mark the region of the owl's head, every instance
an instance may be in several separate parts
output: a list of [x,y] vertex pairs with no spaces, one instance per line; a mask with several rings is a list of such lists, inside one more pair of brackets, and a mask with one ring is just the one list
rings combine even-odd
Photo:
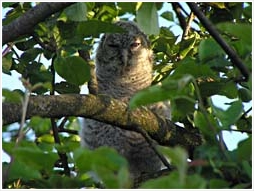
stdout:
[[148,48],[150,47],[150,43],[146,36],[138,27],[135,22],[129,21],[119,21],[115,23],[118,26],[124,29],[125,32],[121,33],[107,34],[105,34],[102,40],[104,45],[115,48],[115,47],[124,48],[132,50],[133,48],[133,51],[138,49],[140,47]]
[[101,41],[97,50],[96,60],[98,65],[102,65],[105,67],[107,64],[107,67],[112,66],[112,70],[115,69],[115,71],[117,66],[124,68],[137,64],[136,60],[150,60],[151,62],[152,56],[152,52],[150,49],[150,43],[147,37],[138,27],[134,22],[130,21],[119,21],[114,24],[123,28],[125,32],[121,33],[109,33],[104,35],[101,39]]

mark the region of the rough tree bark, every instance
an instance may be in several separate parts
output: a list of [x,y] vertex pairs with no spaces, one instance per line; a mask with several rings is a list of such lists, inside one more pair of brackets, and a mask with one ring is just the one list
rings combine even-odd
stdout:
[[[128,130],[138,131],[138,126],[144,130],[155,140],[162,145],[181,145],[187,148],[200,145],[202,141],[200,134],[195,129],[189,130],[176,125],[169,120],[157,116],[145,107],[130,111],[125,103],[119,101],[111,98],[105,95],[100,95],[96,96],[92,95],[66,94],[67,95],[43,96],[31,96],[29,102],[26,115],[26,120],[34,116],[39,116],[49,118],[59,118],[69,116],[76,116],[89,118],[115,125]],[[20,121],[22,114],[22,103],[10,103],[4,102],[2,106],[3,118],[3,125],[5,125]]]
[[69,3],[63,2],[56,3],[48,2],[44,2],[46,3],[41,3],[33,8],[29,10],[23,15],[16,19],[14,21],[7,25],[2,27],[2,44],[7,44],[5,43],[11,42],[18,38],[18,37],[32,33],[34,26],[41,22],[48,17],[53,14],[63,9],[68,6],[69,6],[74,3],[68,2]]

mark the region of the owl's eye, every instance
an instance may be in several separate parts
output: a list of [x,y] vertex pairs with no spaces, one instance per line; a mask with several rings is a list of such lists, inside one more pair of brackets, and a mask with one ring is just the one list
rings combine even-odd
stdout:
[[108,44],[109,47],[114,48],[119,48],[119,45],[115,44]]
[[140,46],[142,44],[139,42],[135,42],[130,45],[132,49],[133,48],[136,48]]

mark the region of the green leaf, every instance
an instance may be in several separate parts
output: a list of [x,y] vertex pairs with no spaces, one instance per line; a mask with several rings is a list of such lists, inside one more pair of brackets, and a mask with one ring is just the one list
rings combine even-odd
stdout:
[[34,130],[37,137],[38,135],[38,137],[46,133],[50,133],[49,132],[51,128],[51,124],[50,119],[40,118],[42,117],[37,116],[33,116],[30,120],[28,124],[28,126]]
[[245,131],[251,131],[252,129],[252,116],[248,116],[244,118],[241,118],[237,121],[236,126],[238,130]]
[[95,5],[96,2],[86,2],[87,9],[89,10],[89,11],[94,9]]
[[183,39],[180,43],[180,47],[179,50],[180,48],[179,52],[180,56],[181,59],[185,58],[188,54],[190,52],[193,50],[198,37],[197,33],[194,33],[194,34],[190,36],[186,39]]
[[2,89],[2,91],[3,101],[6,102],[21,103],[22,99],[23,98],[21,93],[20,92],[15,90],[13,91],[11,91],[7,89]]
[[[74,159],[75,163],[78,168],[80,173],[85,173],[89,171],[94,171],[97,175],[102,181],[105,185],[106,188],[120,188],[120,185],[124,187],[130,186],[129,185],[128,166],[126,159],[119,155],[114,149],[106,147],[101,147],[93,151],[87,149],[81,148],[76,149],[74,152]],[[85,163],[84,161],[85,158]]]
[[59,175],[53,175],[48,178],[50,179],[47,179],[48,186],[42,185],[43,187],[41,188],[47,189],[51,188],[60,189],[78,189],[82,188],[86,186],[84,181],[79,179],[75,177],[71,177]]
[[2,71],[7,74],[11,75],[10,69],[11,71],[12,63],[13,63],[12,60],[13,53],[11,52],[7,53],[3,58],[2,56]]
[[200,92],[203,98],[210,97],[210,96],[218,94],[225,85],[225,83],[219,82],[201,82],[199,85]]
[[195,127],[197,127],[203,129],[202,132],[205,134],[209,134],[210,132],[210,130],[207,126],[207,121],[203,113],[199,111],[195,111],[194,114],[194,121]]
[[196,104],[194,100],[186,96],[178,96],[180,97],[176,97],[170,100],[170,105],[172,109],[172,119],[175,120],[180,120],[184,118],[188,115],[192,115],[195,109],[195,104]]
[[78,2],[66,8],[64,11],[69,19],[73,21],[78,21],[76,22],[85,21],[88,19],[86,18],[87,10],[86,3],[84,2]]
[[221,9],[227,8],[226,7],[224,2],[209,2],[208,4],[211,6]]
[[252,100],[252,92],[248,89],[244,88],[240,88],[238,91],[239,96],[242,101],[244,102],[248,102]]
[[40,48],[33,48],[31,49],[30,49],[26,51],[21,55],[20,60],[23,60],[21,61],[27,63],[33,61],[34,61],[37,56],[44,51]]
[[200,42],[199,49],[199,55],[198,55],[201,62],[205,63],[205,62],[210,60],[212,59],[216,59],[216,58],[225,56],[225,52],[223,50],[216,41],[212,38],[208,38],[208,39],[203,40]]
[[113,24],[99,21],[95,20],[89,20],[91,21],[87,21],[79,23],[77,28],[77,32],[79,35],[83,35],[83,37],[89,37],[91,36],[95,38],[98,37],[102,33],[121,33],[125,31],[120,27]]
[[57,57],[54,62],[55,69],[58,74],[68,82],[75,85],[81,85],[88,81],[90,78],[90,68],[87,62],[82,59],[81,57],[75,56],[70,56],[72,57],[67,57],[65,58],[61,57]]
[[229,82],[226,82],[224,86],[220,91],[218,94],[223,96],[223,95],[229,98],[229,99],[233,99],[237,98],[238,94],[237,85],[236,83],[232,81],[227,81]]
[[178,180],[181,185],[184,181],[185,181],[187,169],[187,160],[188,156],[186,151],[182,148],[177,146],[177,147],[172,148],[164,147],[159,147],[160,151],[168,158],[169,158],[172,164],[177,167],[179,174],[179,180]]
[[252,179],[252,168],[251,163],[248,159],[248,161],[244,160],[242,162],[242,166],[245,172],[250,180]]
[[127,12],[130,13],[135,13],[136,11],[137,2],[117,2],[117,6],[119,6],[119,15],[123,15],[127,13]]
[[252,18],[252,6],[248,5],[250,6],[245,7],[243,11],[244,16],[248,18]]
[[[62,143],[61,145],[57,144],[56,147],[56,149],[60,152],[64,152],[62,153],[66,152],[65,153],[74,151],[75,149],[80,148],[80,136],[78,135],[72,135],[71,133],[67,136],[69,137],[65,136],[60,137],[61,139],[61,143]],[[67,128],[66,126],[66,129],[70,129],[72,128]]]
[[164,176],[154,179],[149,180],[144,183],[140,186],[140,188],[153,189],[187,189],[191,188],[192,189],[196,188],[197,189],[206,188],[206,181],[200,175],[196,174],[187,176],[184,182],[179,182],[179,173],[175,171],[172,171],[169,176]]
[[186,58],[178,63],[179,65],[175,70],[175,72],[171,75],[173,76],[177,76],[188,75],[186,74],[191,75],[195,78],[198,78],[203,77],[207,79],[208,77],[216,79],[218,78],[214,71],[208,66],[206,65],[197,64],[193,59]]
[[216,132],[213,132],[212,131],[210,126],[209,128],[209,123],[211,123],[211,124],[215,130],[216,131],[217,131],[217,126],[215,121],[214,120],[213,116],[212,116],[209,114],[207,119],[204,113],[200,111],[195,111],[194,114],[194,123],[195,127],[196,127],[201,131],[205,138],[205,139],[211,143],[215,143],[216,139],[215,141]]
[[2,6],[3,8],[10,7],[16,3],[17,2],[2,2]]
[[211,179],[209,182],[209,188],[212,189],[218,189],[229,188],[230,184],[230,183],[225,180],[221,179]]
[[11,155],[14,147],[15,147],[15,143],[13,142],[4,142],[3,140],[2,145],[2,147],[5,152],[10,155]]
[[216,71],[223,72],[223,73],[227,73],[228,71],[227,66],[232,66],[232,64],[228,59],[227,61],[226,57],[215,57],[213,58],[209,59],[211,60],[206,60],[205,62],[201,62],[201,64],[203,64],[208,65],[208,66]]
[[205,98],[209,97],[213,95],[220,95],[225,96],[228,98],[232,99],[237,98],[237,86],[234,82],[230,81],[222,82],[216,82],[212,81],[210,82],[201,82],[199,85],[201,95]]
[[51,172],[53,169],[54,164],[58,158],[57,154],[55,153],[45,153],[41,150],[37,148],[39,147],[33,146],[35,147],[19,147],[14,149],[16,150],[13,150],[13,154],[16,160],[21,162],[27,165],[28,166],[33,168],[37,170],[44,170],[48,172]]
[[55,91],[56,91],[60,94],[76,93],[78,93],[76,94],[80,93],[80,89],[78,85],[71,84],[67,82],[59,82],[61,83],[56,83],[55,86]]
[[[84,38],[80,35],[77,34],[77,30],[78,22],[67,22],[59,21],[58,20],[57,25],[61,38],[62,48],[66,51],[70,53],[74,50],[76,53],[77,49],[83,49],[84,44],[80,42],[82,42]],[[73,50],[71,50],[72,48]]]
[[35,61],[34,61],[27,65],[24,72],[23,73],[24,77],[28,77],[30,81],[30,83],[34,84],[42,82],[51,82],[52,78],[52,75],[50,71],[46,69],[44,65]]
[[161,15],[161,17],[162,17],[170,21],[173,21],[174,20],[173,13],[169,11],[165,11],[167,12],[163,12]]
[[248,183],[240,183],[232,187],[231,189],[244,189],[249,188],[250,184],[250,182],[246,182]]
[[222,127],[226,129],[228,129],[230,126],[231,125],[235,124],[240,117],[241,117],[243,110],[242,102],[240,101],[236,101],[232,102],[230,107],[226,110],[222,110],[222,109],[217,107],[212,104],[211,105],[213,112],[215,115],[219,120],[222,124]]
[[130,101],[129,104],[130,109],[134,109],[142,105],[145,105],[153,103],[160,101],[163,101],[169,99],[176,99],[180,97],[183,97],[184,94],[189,95],[190,93],[190,89],[188,85],[193,78],[192,76],[188,75],[183,75],[182,77],[176,78],[169,77],[162,81],[162,83],[151,86],[140,91],[133,96]]
[[35,38],[31,38],[25,41],[17,42],[15,45],[18,49],[22,51],[27,51],[25,50],[31,49],[37,44],[35,40],[33,39]]
[[238,145],[236,152],[237,152],[237,159],[240,161],[245,160],[250,161],[252,158],[252,138],[250,135],[248,138],[244,140],[239,142]]
[[55,142],[54,137],[50,134],[45,134],[37,138],[37,142],[40,143],[42,142],[47,143],[53,144]]
[[[15,160],[10,167],[8,177],[8,181],[10,181],[20,179],[24,181],[35,179],[40,179],[42,178],[41,174],[38,169],[33,168],[33,166],[28,165],[25,163],[18,160]],[[4,172],[8,168],[9,164],[3,164],[3,168]]]
[[145,189],[166,189],[166,188],[170,189],[179,188],[183,188],[183,184],[179,182],[179,173],[175,171],[173,172],[171,172],[170,175],[166,176],[158,177],[160,178],[152,179],[147,181],[142,184],[141,184],[140,188]]
[[200,189],[204,189],[206,188],[206,184],[207,184],[205,179],[201,176],[198,174],[191,174],[193,175],[188,175],[186,178],[186,183],[185,181],[184,188],[187,189],[195,189],[193,188]]
[[25,13],[23,12],[24,10],[25,9],[21,8],[20,3],[15,9],[11,9],[13,10],[7,12],[4,19],[2,21],[2,25],[4,26],[10,23],[14,20],[18,18],[19,17]]
[[242,40],[246,45],[247,46],[251,46],[252,44],[252,28],[251,24],[239,23],[235,23],[223,22],[225,23],[220,23],[215,26],[220,30],[224,32],[222,33],[230,34]]
[[130,109],[134,109],[142,105],[146,105],[152,103],[153,103],[170,98],[170,95],[168,94],[169,90],[168,89],[164,89],[160,86],[159,85],[155,85],[140,91],[132,97],[129,103],[129,105]]
[[140,8],[137,12],[137,17],[136,15],[138,25],[144,33],[149,34],[155,34],[155,35],[159,34],[159,27],[157,9],[155,3],[145,2],[144,4],[143,2]]

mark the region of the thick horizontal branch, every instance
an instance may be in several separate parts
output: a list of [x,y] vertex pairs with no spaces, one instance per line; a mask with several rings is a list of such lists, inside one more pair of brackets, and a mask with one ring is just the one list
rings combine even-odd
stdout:
[[18,37],[32,33],[34,26],[40,22],[41,22],[51,15],[65,8],[73,3],[67,2],[69,3],[63,2],[59,2],[55,3],[49,2],[44,2],[46,3],[41,3],[34,7],[29,10],[23,15],[16,19],[14,21],[7,25],[2,27],[2,44],[7,44],[5,43],[11,42],[18,38]]
[[[66,94],[68,95],[60,95],[54,96],[50,95],[42,96],[31,96],[29,102],[27,110],[26,119],[29,119],[33,116],[39,116],[47,118],[58,118],[72,116],[89,118],[114,125],[124,129],[137,131],[137,126],[141,127],[144,130],[155,140],[162,145],[175,145],[179,144],[185,147],[190,147],[200,145],[202,141],[199,132],[191,132],[183,128],[176,125],[170,121],[157,116],[145,107],[130,111],[125,103],[116,100],[104,95],[100,95],[96,96],[92,95]],[[22,114],[22,104],[12,103],[4,103],[2,104],[3,120],[3,124],[5,125],[20,121]]]

